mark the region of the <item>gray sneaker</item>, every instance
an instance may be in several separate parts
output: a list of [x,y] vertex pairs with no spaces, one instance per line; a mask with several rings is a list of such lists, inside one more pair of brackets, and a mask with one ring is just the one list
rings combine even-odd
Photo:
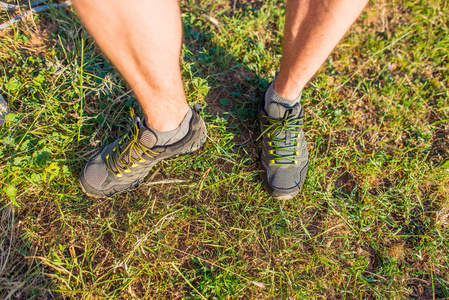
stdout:
[[298,103],[291,107],[284,104],[273,102],[268,105],[268,113],[265,109],[265,96],[263,96],[259,104],[259,119],[261,124],[262,148],[260,163],[260,175],[266,189],[271,196],[278,199],[289,199],[297,195],[300,191],[306,177],[308,166],[308,154],[305,140],[302,128],[304,115],[301,103]]
[[201,107],[197,104],[195,104],[190,122],[189,131],[184,138],[172,144],[165,146],[156,146],[157,137],[151,129],[144,125],[146,121],[136,118],[134,128],[123,137],[118,139],[105,147],[93,158],[87,163],[80,175],[80,186],[87,195],[97,197],[108,197],[114,194],[131,189],[135,187],[142,182],[152,167],[160,161],[170,157],[190,153],[200,148],[204,143],[206,139],[206,130],[204,122],[200,116]]

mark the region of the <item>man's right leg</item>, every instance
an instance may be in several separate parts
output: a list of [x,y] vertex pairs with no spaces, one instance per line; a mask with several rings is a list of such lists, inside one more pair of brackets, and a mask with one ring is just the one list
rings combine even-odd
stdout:
[[81,187],[89,194],[95,196],[108,196],[130,188],[141,182],[154,164],[163,159],[175,155],[191,152],[199,148],[204,141],[206,133],[204,123],[198,114],[199,109],[193,110],[189,108],[185,98],[179,62],[182,38],[182,27],[180,10],[178,0],[147,0],[143,1],[123,0],[72,0],[84,24],[100,47],[131,86],[143,110],[145,118],[141,121],[137,120],[133,130],[124,137],[107,146],[85,166],[80,177]]

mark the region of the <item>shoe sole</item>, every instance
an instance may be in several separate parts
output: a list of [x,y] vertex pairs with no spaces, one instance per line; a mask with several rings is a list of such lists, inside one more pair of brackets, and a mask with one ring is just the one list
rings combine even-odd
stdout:
[[[142,183],[146,177],[149,173],[142,179],[140,179],[136,182],[133,182],[130,187],[115,193],[110,196],[100,196],[89,193],[86,191],[81,183],[81,181],[79,178],[79,183],[82,190],[87,196],[97,199],[110,198],[116,194],[119,193],[132,190]],[[156,162],[155,166],[157,164]]]

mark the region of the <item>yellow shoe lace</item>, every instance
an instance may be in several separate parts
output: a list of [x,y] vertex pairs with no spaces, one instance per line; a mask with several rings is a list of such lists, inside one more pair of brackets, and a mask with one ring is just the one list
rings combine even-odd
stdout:
[[[263,125],[265,129],[258,138],[259,139],[266,133],[269,140],[267,144],[273,148],[269,150],[269,154],[273,155],[274,159],[270,160],[270,163],[277,165],[296,164],[299,162],[295,159],[299,154],[295,147],[300,147],[299,135],[297,130],[304,125],[299,124],[302,118],[298,118],[288,112],[286,117],[280,120],[270,118],[266,115],[262,116],[269,122]],[[279,154],[278,151],[287,151],[292,154]],[[278,138],[284,132],[285,134],[284,138]],[[287,160],[290,162],[278,162],[278,160]],[[292,137],[290,133],[296,133],[296,136]],[[279,143],[285,144],[280,146]]]
[[[146,161],[143,156],[143,154],[151,158],[155,157],[158,153],[153,151],[149,148],[142,144],[139,138],[139,129],[138,122],[134,120],[134,125],[131,131],[126,134],[120,141],[118,145],[112,151],[112,155],[108,154],[106,156],[106,163],[107,167],[113,174],[119,178],[122,177],[122,172],[126,173],[130,173],[132,168],[138,167],[138,163],[143,163]],[[130,114],[132,119],[135,120],[135,114],[133,109],[131,108]],[[132,156],[133,152],[137,158]],[[125,145],[124,148],[120,146]],[[116,171],[111,167],[113,166]]]

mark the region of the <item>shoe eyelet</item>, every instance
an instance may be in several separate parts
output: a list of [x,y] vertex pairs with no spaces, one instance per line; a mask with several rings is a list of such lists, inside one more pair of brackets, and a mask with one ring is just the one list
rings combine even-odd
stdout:
[[275,155],[274,154],[274,150],[269,150],[269,154]]
[[116,175],[117,178],[121,178],[122,176],[123,175],[119,173],[117,174]]
[[271,165],[272,164],[276,164],[275,161],[276,160],[270,160]]
[[134,163],[131,167],[133,168],[138,167],[138,166],[139,165]]
[[138,161],[141,163],[146,162],[146,160],[142,159]]
[[129,169],[124,170],[125,173],[130,173],[132,171]]

